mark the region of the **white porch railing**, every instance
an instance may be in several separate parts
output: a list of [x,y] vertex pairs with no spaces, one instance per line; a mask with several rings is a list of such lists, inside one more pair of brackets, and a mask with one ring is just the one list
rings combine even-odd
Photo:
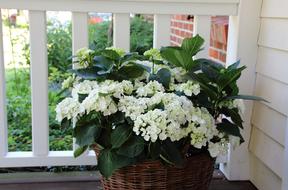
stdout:
[[[0,8],[11,9],[9,8],[29,10],[30,30],[31,64],[32,113],[32,152],[8,152],[7,133],[7,123],[5,95],[5,75],[3,55],[3,47],[2,22],[0,19],[0,167],[44,166],[71,165],[95,165],[96,161],[94,153],[90,152],[76,159],[73,156],[73,151],[49,151],[48,101],[48,76],[47,72],[48,66],[47,62],[46,15],[46,11],[72,11],[73,52],[80,48],[88,45],[88,17],[87,15],[89,11],[98,12],[110,12],[114,13],[114,33],[113,31],[114,46],[123,48],[126,50],[130,50],[130,13],[137,13],[154,14],[154,47],[158,48],[170,44],[170,14],[194,14],[194,35],[199,34],[205,38],[206,44],[206,48],[199,56],[204,57],[208,57],[208,48],[210,40],[210,36],[211,16],[216,15],[238,16],[239,0],[0,0]],[[231,35],[236,38],[230,41],[234,43],[238,39],[237,35]],[[226,157],[219,159],[219,162],[226,162]],[[231,31],[235,32],[238,28],[232,28]],[[235,55],[235,51],[229,54]],[[228,49],[228,55],[229,51],[235,50]]]

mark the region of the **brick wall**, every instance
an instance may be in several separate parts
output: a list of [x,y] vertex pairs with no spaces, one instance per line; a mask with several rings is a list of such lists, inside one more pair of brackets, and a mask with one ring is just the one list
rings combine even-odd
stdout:
[[[214,16],[216,17],[212,17],[211,28],[210,48],[209,51],[210,58],[215,60],[224,64],[226,61],[227,40],[228,32],[228,17],[222,16]],[[171,34],[170,39],[171,45],[175,46],[179,46],[182,42],[182,40],[186,37],[191,37],[193,34],[193,16],[185,15],[173,15],[172,19],[171,20]]]

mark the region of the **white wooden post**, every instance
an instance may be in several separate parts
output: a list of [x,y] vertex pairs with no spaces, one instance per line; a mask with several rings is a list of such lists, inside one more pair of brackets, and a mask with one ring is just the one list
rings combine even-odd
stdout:
[[204,38],[205,42],[204,45],[204,49],[198,53],[196,57],[203,58],[208,58],[209,56],[210,39],[211,23],[211,16],[199,16],[195,15],[194,17],[193,34],[194,36],[198,34],[203,38]]
[[73,55],[75,55],[78,49],[85,47],[88,47],[89,44],[88,39],[88,14],[85,12],[73,12],[72,15],[72,43]]
[[287,120],[286,130],[285,141],[285,145],[284,160],[284,167],[283,171],[282,184],[282,190],[287,190],[288,188],[288,118]]
[[46,11],[29,11],[30,33],[30,39],[31,55],[30,53],[31,61],[31,73],[32,107],[32,144],[33,154],[36,156],[47,156],[49,149],[49,140],[48,109],[48,74],[47,51],[47,47],[46,24]]
[[126,52],[130,51],[130,14],[122,13],[117,13],[113,14],[113,46],[117,48],[121,48],[125,50]]
[[[254,90],[255,76],[255,67],[257,60],[257,54],[258,46],[257,42],[259,29],[260,25],[260,16],[261,6],[262,0],[241,0],[239,5],[238,16],[230,16],[229,21],[228,46],[227,51],[227,66],[237,61],[240,57],[242,65],[246,65],[248,67],[243,73],[238,83],[240,90],[240,94],[253,94]],[[245,104],[246,108],[244,118],[244,130],[241,132],[246,142],[239,147],[234,150],[231,147],[228,154],[228,160],[227,164],[221,164],[220,168],[221,170],[229,180],[249,180],[250,176],[250,164],[248,146],[249,141],[250,137],[251,125],[250,123],[253,103],[246,101]]]
[[5,82],[5,71],[4,62],[3,43],[3,39],[2,22],[2,18],[1,9],[0,12],[0,157],[3,156],[5,156],[8,151],[7,131],[7,124],[6,105],[6,101]]
[[169,46],[170,44],[170,31],[171,19],[171,15],[164,15],[156,14],[158,15],[154,15],[154,28],[153,43],[153,47],[159,49],[164,46]]
[[[73,12],[72,15],[72,51],[74,56],[78,50],[81,48],[87,47],[87,49],[89,45],[88,36],[88,14],[85,12]],[[73,150],[75,150],[79,147],[78,146],[76,143],[76,139],[74,137],[73,139]],[[73,68],[77,68],[77,64],[73,64]]]

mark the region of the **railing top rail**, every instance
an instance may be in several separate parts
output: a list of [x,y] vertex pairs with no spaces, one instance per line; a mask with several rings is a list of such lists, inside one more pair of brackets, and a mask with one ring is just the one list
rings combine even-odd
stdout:
[[125,13],[132,13],[155,14],[184,14],[207,15],[236,15],[238,10],[238,5],[240,0],[8,0],[0,0],[0,8],[8,8],[30,10],[53,11],[64,11],[87,12],[91,11],[100,12]]

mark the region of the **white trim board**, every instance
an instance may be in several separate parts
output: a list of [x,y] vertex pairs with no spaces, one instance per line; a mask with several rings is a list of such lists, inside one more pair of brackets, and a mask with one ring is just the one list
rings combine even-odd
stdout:
[[285,144],[284,159],[284,167],[283,171],[282,184],[282,190],[287,190],[288,188],[288,120],[287,118],[286,132],[285,139],[286,137]]

